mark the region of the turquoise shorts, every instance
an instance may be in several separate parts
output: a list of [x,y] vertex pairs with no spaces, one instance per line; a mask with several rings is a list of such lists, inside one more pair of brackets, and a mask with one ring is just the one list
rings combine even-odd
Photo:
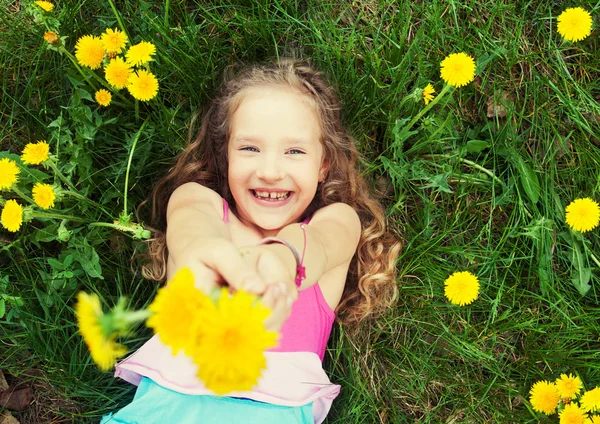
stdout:
[[166,423],[189,424],[225,424],[229,423],[260,424],[270,423],[287,424],[314,424],[312,412],[312,403],[297,407],[280,406],[241,398],[222,397],[206,395],[192,395],[182,394],[165,388],[157,384],[151,379],[144,377],[141,382],[131,403],[116,413],[107,415],[102,418],[101,424],[162,424]]

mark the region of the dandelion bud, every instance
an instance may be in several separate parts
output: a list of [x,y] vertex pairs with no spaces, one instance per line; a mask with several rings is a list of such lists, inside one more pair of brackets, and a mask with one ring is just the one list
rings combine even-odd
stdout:
[[44,40],[51,45],[55,45],[59,43],[60,40],[58,36],[59,35],[52,31],[48,31],[44,33]]
[[107,51],[107,56],[109,60],[114,59],[117,57],[117,52],[113,51]]

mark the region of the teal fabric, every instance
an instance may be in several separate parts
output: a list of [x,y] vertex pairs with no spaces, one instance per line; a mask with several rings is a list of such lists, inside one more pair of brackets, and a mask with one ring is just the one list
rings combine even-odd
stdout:
[[141,382],[131,403],[116,413],[107,415],[102,418],[101,424],[156,424],[160,423],[197,424],[225,424],[229,423],[260,424],[270,423],[287,424],[314,424],[312,412],[312,403],[298,407],[279,406],[247,399],[201,395],[186,395],[164,388],[145,376]]

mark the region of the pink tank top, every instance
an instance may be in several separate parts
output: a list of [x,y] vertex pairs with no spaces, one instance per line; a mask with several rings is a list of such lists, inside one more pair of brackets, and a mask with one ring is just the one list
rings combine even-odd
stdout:
[[[281,330],[281,335],[278,346],[268,350],[275,352],[315,352],[322,361],[335,318],[335,313],[326,302],[318,282],[313,285],[299,292],[299,296],[292,307],[291,314],[284,324]],[[228,223],[228,203],[223,198],[223,222]],[[303,221],[307,225],[310,221],[309,217]]]

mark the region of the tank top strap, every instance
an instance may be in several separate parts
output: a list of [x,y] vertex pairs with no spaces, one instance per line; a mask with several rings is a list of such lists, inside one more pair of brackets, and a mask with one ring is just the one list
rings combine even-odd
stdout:
[[228,214],[229,206],[227,201],[223,198],[223,221],[224,223],[228,223]]

